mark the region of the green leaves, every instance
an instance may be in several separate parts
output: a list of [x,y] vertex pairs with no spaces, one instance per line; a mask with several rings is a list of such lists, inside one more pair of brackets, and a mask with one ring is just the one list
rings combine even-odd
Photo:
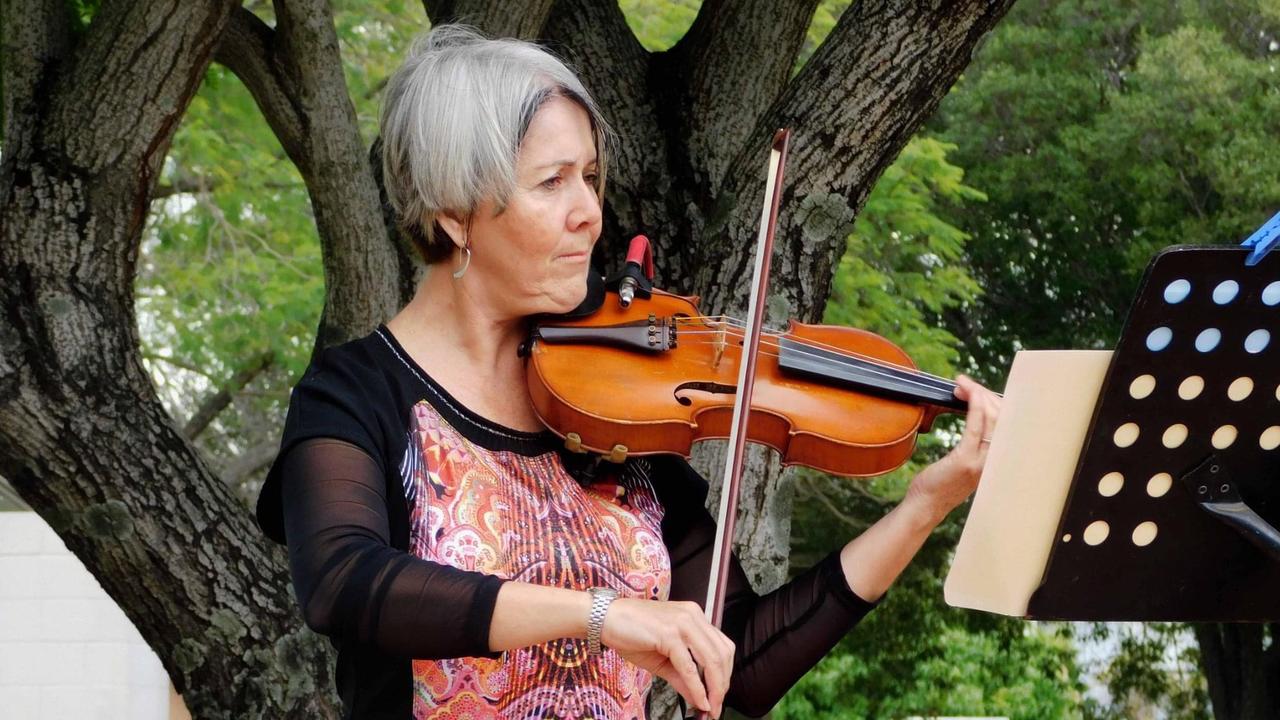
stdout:
[[1080,348],[1112,346],[1143,268],[1155,250],[1177,243],[1237,243],[1280,207],[1280,162],[1268,146],[1279,129],[1276,108],[1280,93],[1273,50],[1257,51],[1259,32],[1267,49],[1271,30],[1262,4],[1204,3],[1114,3],[1076,0],[1019,5],[994,34],[944,103],[932,129],[956,147],[951,160],[969,171],[969,182],[990,194],[989,202],[967,208],[958,224],[973,237],[967,249],[975,277],[987,292],[972,314],[948,317],[948,323],[991,376],[1002,375],[1015,348]]
[[664,51],[675,45],[687,31],[696,17],[702,0],[620,0],[619,4],[632,31],[646,50],[653,52]]
[[927,137],[913,139],[875,186],[856,224],[834,278],[832,294],[824,314],[824,322],[859,327],[883,335],[904,349],[923,370],[945,376],[953,375],[960,363],[959,340],[936,321],[943,312],[974,302],[981,291],[962,262],[966,234],[938,213],[945,205],[986,200],[982,192],[963,184],[963,170],[946,161],[946,153],[955,147]]
[[1078,717],[1082,688],[1072,671],[1074,650],[1070,636],[1061,629],[1029,624],[1023,636],[1009,640],[990,634],[975,634],[949,628],[928,643],[933,655],[923,657],[902,680],[904,686],[885,696],[868,691],[884,670],[874,657],[859,653],[828,656],[789,694],[772,717],[789,720],[816,718],[896,718],[916,716],[980,716],[1007,717],[1013,720],[1042,720]]

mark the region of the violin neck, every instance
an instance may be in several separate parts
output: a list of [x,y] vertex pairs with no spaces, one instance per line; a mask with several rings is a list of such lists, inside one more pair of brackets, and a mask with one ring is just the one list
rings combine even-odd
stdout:
[[783,337],[779,337],[779,364],[783,372],[833,386],[844,387],[866,394],[938,408],[933,414],[948,411],[964,413],[968,404],[954,396],[955,383],[887,363],[878,363],[850,356]]

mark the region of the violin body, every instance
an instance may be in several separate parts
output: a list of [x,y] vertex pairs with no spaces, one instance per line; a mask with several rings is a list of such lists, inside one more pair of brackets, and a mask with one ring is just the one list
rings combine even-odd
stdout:
[[[567,320],[553,319],[535,327],[528,349],[527,379],[535,410],[546,425],[562,437],[571,450],[605,454],[616,462],[630,455],[678,453],[688,457],[696,440],[729,437],[743,340],[742,330],[718,317],[701,317],[696,299],[654,290],[649,298],[637,298],[624,309],[613,294],[591,316]],[[944,407],[850,390],[845,384],[786,368],[788,351],[803,360],[818,358],[817,353],[865,358],[912,373],[916,368],[908,356],[891,342],[873,333],[846,327],[792,323],[785,334],[762,334],[746,439],[773,447],[786,465],[796,464],[843,476],[868,476],[887,472],[903,464],[914,451],[916,437]]]

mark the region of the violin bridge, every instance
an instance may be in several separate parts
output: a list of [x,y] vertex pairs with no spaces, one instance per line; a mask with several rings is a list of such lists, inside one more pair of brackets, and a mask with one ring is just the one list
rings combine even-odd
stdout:
[[713,342],[714,350],[714,355],[711,365],[712,369],[718,369],[720,363],[727,345],[727,325],[722,315],[721,318],[717,324],[718,328]]

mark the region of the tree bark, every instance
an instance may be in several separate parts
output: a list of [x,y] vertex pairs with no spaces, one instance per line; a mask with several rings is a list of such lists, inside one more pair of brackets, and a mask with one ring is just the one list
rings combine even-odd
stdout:
[[512,37],[526,39],[536,39],[544,25],[554,0],[424,0],[424,7],[433,25],[452,23],[461,23],[474,26],[492,37]]
[[[336,713],[328,648],[301,626],[290,594],[283,553],[264,542],[231,491],[204,465],[161,406],[139,359],[132,288],[143,223],[168,144],[213,54],[245,83],[308,185],[325,259],[326,299],[316,349],[362,335],[398,309],[414,285],[412,256],[388,231],[375,168],[358,133],[342,70],[331,10],[322,0],[277,0],[275,29],[232,0],[191,3],[163,0],[104,4],[73,49],[68,16],[56,0],[21,5],[2,0],[5,150],[0,170],[0,274],[0,468],[27,502],[44,516],[139,627],[198,717],[326,717]],[[615,258],[629,234],[646,230],[655,241],[662,285],[702,296],[704,312],[741,312],[761,197],[767,145],[775,126],[791,125],[793,140],[768,314],[771,322],[819,317],[849,228],[874,182],[955,80],[981,36],[1006,12],[1012,0],[857,2],[797,78],[790,71],[817,0],[785,4],[707,0],[689,36],[669,53],[649,54],[639,45],[616,4],[584,0],[426,0],[432,18],[465,17],[492,34],[543,38],[576,66],[616,131],[600,257]],[[756,449],[740,502],[738,552],[757,589],[767,591],[785,579],[791,497],[775,457]],[[720,473],[702,465],[714,486]]]

